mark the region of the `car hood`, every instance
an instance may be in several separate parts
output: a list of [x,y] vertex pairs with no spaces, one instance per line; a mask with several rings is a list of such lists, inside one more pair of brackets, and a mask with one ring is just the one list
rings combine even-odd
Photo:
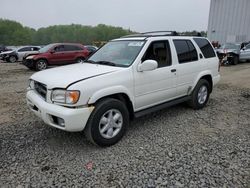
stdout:
[[235,49],[217,49],[216,51],[219,53],[228,53],[232,52],[235,53],[239,53],[239,50]]
[[10,50],[12,51],[5,51],[1,53],[2,55],[7,54],[14,52],[14,50]]
[[57,68],[53,68],[46,70],[41,71],[36,73],[31,76],[31,79],[37,81],[46,85],[48,89],[59,88],[66,88],[71,84],[80,81],[88,79],[110,73],[116,71],[118,71],[125,68],[102,65],[93,64],[89,63],[78,63],[73,65],[69,65]]

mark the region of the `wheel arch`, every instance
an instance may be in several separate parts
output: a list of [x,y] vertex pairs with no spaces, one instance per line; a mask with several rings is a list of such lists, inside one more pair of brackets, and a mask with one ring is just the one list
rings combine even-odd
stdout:
[[49,63],[48,59],[44,57],[40,57],[40,58],[35,59],[35,63],[36,62],[40,60],[45,60],[47,63],[48,65]]
[[103,100],[107,98],[113,98],[121,101],[125,104],[127,108],[131,119],[133,119],[134,115],[134,107],[133,103],[131,99],[131,95],[125,89],[121,89],[121,88],[115,92],[111,92],[115,89],[113,88],[107,88],[109,89],[102,90],[96,93],[89,98],[88,103],[89,105],[98,103],[101,100]]
[[211,93],[213,89],[213,81],[211,72],[207,71],[204,72],[201,73],[201,75],[200,73],[196,80],[192,90],[194,90],[195,87],[199,81],[200,80],[202,79],[207,80],[210,86],[209,88],[209,92]]

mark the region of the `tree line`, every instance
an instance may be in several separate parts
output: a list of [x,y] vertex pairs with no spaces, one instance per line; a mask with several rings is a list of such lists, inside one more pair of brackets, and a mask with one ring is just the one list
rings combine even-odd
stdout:
[[45,28],[41,28],[37,30],[32,28],[26,27],[19,23],[15,21],[0,19],[0,44],[12,46],[10,45],[27,45],[31,44],[36,45],[43,45],[51,43],[60,42],[75,42],[85,44],[92,44],[96,41],[106,41],[126,35],[134,33],[128,29],[124,29],[121,27],[115,27],[102,24],[95,26],[85,26],[77,24],[65,25],[60,25],[50,26]]
[[[61,42],[73,42],[85,44],[92,44],[95,42],[106,41],[126,35],[136,33],[124,28],[120,27],[115,27],[102,24],[95,26],[86,26],[78,24],[64,25],[56,25],[38,29],[38,30],[24,26],[18,22],[4,19],[0,19],[0,44],[11,46],[26,45],[45,45],[50,43]],[[182,34],[193,34],[198,32],[192,31],[190,32],[182,32]],[[199,32],[204,36],[206,36],[206,32],[202,31],[203,32]]]

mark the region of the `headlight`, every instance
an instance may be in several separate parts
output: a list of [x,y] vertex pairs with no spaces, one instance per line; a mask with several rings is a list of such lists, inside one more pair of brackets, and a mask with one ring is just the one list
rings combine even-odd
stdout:
[[77,103],[77,102],[79,99],[80,95],[80,91],[71,91],[56,89],[58,90],[53,90],[51,96],[51,100],[54,102],[62,103],[67,104],[73,104]]
[[34,89],[34,80],[30,79],[29,80],[29,87],[30,89]]
[[31,56],[26,57],[26,59],[33,59],[34,55],[29,55]]

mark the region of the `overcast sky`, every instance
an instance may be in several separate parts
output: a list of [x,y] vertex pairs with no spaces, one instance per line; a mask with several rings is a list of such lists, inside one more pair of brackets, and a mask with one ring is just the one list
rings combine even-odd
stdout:
[[104,24],[116,26],[120,26],[127,29],[129,28],[134,31],[141,32],[145,31],[162,30],[191,31],[189,30],[207,30],[209,12],[210,0],[0,0],[0,18],[15,20],[22,23],[24,25],[37,29],[41,27],[46,27],[50,25],[67,24],[76,23],[74,24],[90,25],[94,26],[101,23]]

